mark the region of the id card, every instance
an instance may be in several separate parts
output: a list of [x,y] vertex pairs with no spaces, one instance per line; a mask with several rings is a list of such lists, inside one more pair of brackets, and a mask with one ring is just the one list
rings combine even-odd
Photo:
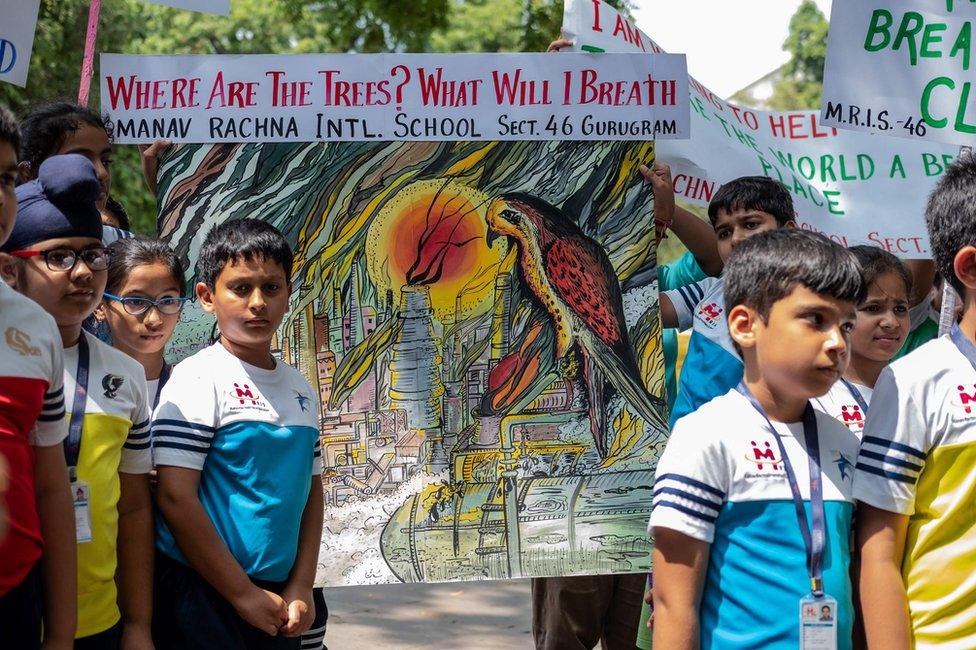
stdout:
[[827,595],[817,598],[809,594],[800,600],[799,614],[800,636],[800,650],[836,650],[838,630],[837,623],[838,608],[836,600]]
[[74,481],[70,485],[74,509],[76,533],[76,542],[80,544],[92,541],[92,528],[90,508],[89,506],[90,500],[89,487],[87,483],[83,481]]

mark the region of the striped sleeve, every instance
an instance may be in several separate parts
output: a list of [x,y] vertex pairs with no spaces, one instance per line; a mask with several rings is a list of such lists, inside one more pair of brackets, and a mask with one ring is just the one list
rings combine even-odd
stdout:
[[187,371],[183,363],[175,367],[169,380],[162,390],[152,421],[152,439],[153,461],[156,466],[171,466],[202,470],[216,430],[216,404],[212,380]]
[[663,293],[670,299],[678,318],[678,330],[685,330],[692,327],[694,315],[697,305],[704,299],[705,288],[701,282],[694,282]]
[[60,445],[68,435],[68,429],[63,388],[64,376],[63,349],[59,335],[52,321],[51,326],[52,331],[51,344],[47,347],[50,361],[50,373],[47,379],[48,387],[44,395],[42,408],[29,436],[30,444],[41,447]]
[[150,413],[148,405],[148,393],[144,377],[139,374],[133,384],[136,390],[135,406],[132,415],[133,424],[122,447],[119,471],[128,474],[141,474],[148,473],[152,468],[150,418]]
[[653,507],[649,525],[652,535],[655,528],[667,528],[708,543],[713,541],[716,520],[726,500],[728,479],[727,474],[727,464],[718,441],[711,441],[702,431],[691,431],[695,418],[686,418],[678,422],[658,463],[653,493]]
[[886,368],[880,376],[874,391],[855,470],[853,492],[855,499],[877,508],[904,515],[914,514],[916,486],[920,473],[924,467],[928,449],[926,424],[922,419],[922,411],[910,391],[900,386],[890,367]]

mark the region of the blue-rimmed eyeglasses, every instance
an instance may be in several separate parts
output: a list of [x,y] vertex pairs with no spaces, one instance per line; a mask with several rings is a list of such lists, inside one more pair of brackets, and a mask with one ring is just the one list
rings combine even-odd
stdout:
[[163,315],[176,315],[180,313],[184,304],[189,299],[181,296],[164,296],[154,300],[142,297],[122,297],[106,292],[102,295],[109,300],[117,301],[122,304],[124,310],[131,315],[138,316],[147,313],[150,309],[154,307]]

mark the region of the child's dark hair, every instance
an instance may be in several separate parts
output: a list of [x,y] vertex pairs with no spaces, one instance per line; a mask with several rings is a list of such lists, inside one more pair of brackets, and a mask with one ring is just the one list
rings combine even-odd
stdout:
[[106,292],[117,293],[125,283],[132,270],[143,265],[162,264],[168,268],[176,281],[181,296],[186,296],[186,281],[184,273],[184,266],[174,251],[162,240],[138,237],[118,240],[109,245],[110,263],[107,272]]
[[956,276],[954,269],[954,259],[957,252],[965,246],[976,246],[976,161],[970,156],[961,156],[958,160],[950,164],[929,197],[926,212],[926,222],[936,268],[960,296],[965,296],[966,289]]
[[6,108],[0,105],[0,142],[7,142],[13,147],[15,154],[19,155],[20,145],[20,140],[17,123],[14,117]]
[[87,124],[104,130],[111,142],[113,138],[113,129],[108,119],[89,108],[65,102],[56,102],[33,108],[20,124],[21,145],[21,160],[28,163],[33,174],[37,173],[41,163],[60,149],[69,135]]
[[115,219],[120,229],[130,231],[131,227],[129,217],[125,209],[120,202],[110,195],[107,199],[105,210],[109,215]]
[[867,289],[877,278],[886,273],[893,272],[897,274],[903,282],[907,296],[911,294],[913,286],[913,279],[910,271],[902,261],[891,253],[876,246],[866,245],[858,245],[849,248],[850,252],[854,255],[860,265],[864,285]]
[[292,272],[293,256],[292,250],[280,231],[270,224],[258,219],[247,218],[239,220],[228,221],[213,227],[207,235],[200,250],[197,265],[198,279],[212,289],[219,274],[228,263],[239,261],[250,261],[256,258],[260,258],[280,264],[290,282]]
[[767,320],[773,304],[787,296],[798,286],[803,286],[812,292],[859,305],[864,299],[866,290],[857,260],[852,253],[842,246],[817,233],[793,228],[762,232],[742,242],[735,247],[724,270],[724,295],[727,308],[744,305],[755,309],[763,320]]
[[714,226],[720,211],[730,213],[739,210],[757,210],[773,215],[780,227],[796,218],[793,202],[789,192],[783,184],[764,176],[748,176],[735,179],[721,186],[708,205],[708,214],[710,221]]

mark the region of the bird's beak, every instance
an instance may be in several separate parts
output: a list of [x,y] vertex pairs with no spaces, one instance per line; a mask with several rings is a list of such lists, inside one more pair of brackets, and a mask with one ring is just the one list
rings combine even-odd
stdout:
[[492,248],[494,241],[500,237],[499,233],[489,227],[486,232],[486,243],[488,248]]

